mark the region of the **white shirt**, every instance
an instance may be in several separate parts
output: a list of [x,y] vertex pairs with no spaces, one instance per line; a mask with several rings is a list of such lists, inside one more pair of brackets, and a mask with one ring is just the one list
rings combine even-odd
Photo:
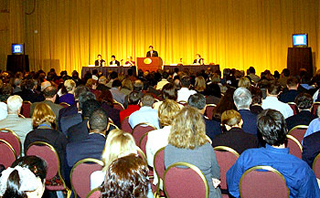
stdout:
[[270,109],[279,110],[277,111],[281,112],[285,119],[293,115],[293,111],[291,107],[287,104],[280,101],[275,97],[271,96],[267,96],[266,99],[263,100],[262,104],[262,108],[265,109]]
[[0,120],[2,120],[6,118],[7,116],[7,104],[3,102],[0,102]]
[[178,89],[177,96],[177,102],[184,101],[186,101],[187,102],[190,95],[192,95],[198,93],[194,90],[189,90],[188,88],[184,87],[182,87],[179,91]]

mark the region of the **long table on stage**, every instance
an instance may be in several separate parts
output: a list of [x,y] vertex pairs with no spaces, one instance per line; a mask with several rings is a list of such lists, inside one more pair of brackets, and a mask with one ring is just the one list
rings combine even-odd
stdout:
[[93,70],[97,70],[98,72],[102,72],[103,74],[103,75],[107,76],[107,73],[114,71],[118,73],[128,74],[128,70],[130,69],[134,70],[133,71],[134,76],[136,72],[136,67],[134,66],[129,67],[125,66],[113,67],[106,66],[102,67],[93,67],[83,66],[82,69],[81,74],[81,78],[84,78],[84,76],[89,70],[92,73]]
[[194,73],[201,72],[203,70],[207,70],[209,68],[214,72],[218,71],[219,69],[219,65],[173,65],[175,66],[169,65],[164,65],[163,68],[165,71],[169,70],[170,72],[174,72],[174,69],[177,68],[180,70],[178,71],[186,71],[186,70],[190,71],[190,70],[194,72]]

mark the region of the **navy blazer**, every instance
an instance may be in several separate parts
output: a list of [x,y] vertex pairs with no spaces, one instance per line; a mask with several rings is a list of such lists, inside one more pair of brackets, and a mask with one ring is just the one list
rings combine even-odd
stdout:
[[82,115],[78,113],[77,114],[65,116],[60,119],[60,127],[62,132],[66,135],[67,135],[67,130],[71,127],[82,122]]
[[294,127],[300,125],[307,125],[307,127],[310,123],[315,117],[310,111],[303,111],[305,110],[301,111],[298,114],[288,117],[286,120],[288,130],[290,130]]
[[213,140],[215,136],[221,134],[221,129],[220,122],[219,122],[216,120],[210,120],[204,117],[205,124],[206,130],[206,135],[212,140]]
[[78,142],[83,140],[87,138],[89,131],[87,125],[88,119],[84,119],[83,121],[69,128],[66,133],[67,137],[68,144],[69,143],[74,142]]
[[315,158],[320,152],[320,131],[317,132],[312,134],[308,136],[303,139],[303,146],[302,159],[307,162],[307,163],[312,169],[312,164]]
[[76,114],[78,113],[77,102],[78,104],[77,100],[75,103],[68,107],[60,109],[59,113],[59,117],[58,124],[60,130],[61,128],[61,118],[67,116]]
[[251,134],[256,135],[257,135],[257,115],[253,113],[249,110],[245,109],[240,109],[239,112],[243,121],[243,125],[242,127],[243,131],[244,131]]

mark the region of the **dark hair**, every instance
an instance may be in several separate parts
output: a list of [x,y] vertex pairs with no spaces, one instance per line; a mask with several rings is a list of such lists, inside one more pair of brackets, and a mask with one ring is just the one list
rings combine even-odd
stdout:
[[113,87],[121,87],[121,81],[117,79],[113,81],[112,86]]
[[181,85],[184,87],[189,87],[191,83],[191,78],[189,76],[185,76],[183,77],[182,77],[181,81]]
[[52,98],[56,95],[57,91],[57,90],[54,86],[50,86],[46,88],[45,88],[43,92],[45,98]]
[[301,93],[297,96],[296,97],[294,101],[299,109],[310,109],[312,107],[313,103],[313,99],[311,95],[307,93]]
[[282,70],[282,72],[286,78],[287,77],[290,76],[290,70],[286,68]]
[[252,102],[250,103],[255,104],[262,104],[262,91],[258,88],[252,86],[251,85],[250,90],[252,97]]
[[169,83],[167,83],[167,84],[163,86],[162,91],[162,95],[163,99],[170,99],[176,101],[177,99],[177,91],[174,85],[175,84]]
[[289,77],[287,80],[286,84],[290,87],[292,87],[297,86],[299,82],[297,78],[293,77]]
[[33,89],[33,88],[35,84],[34,80],[32,79],[28,79],[24,81],[23,84],[24,85],[23,88],[27,90],[29,90]]
[[118,73],[114,71],[112,71],[110,75],[110,79],[116,79],[118,77]]
[[169,75],[167,72],[164,72],[162,75],[163,78],[166,79],[170,76]]
[[96,97],[93,93],[89,91],[90,92],[85,92],[79,95],[79,110],[82,110],[83,106],[84,103],[89,100],[95,100],[96,98]]
[[89,121],[91,131],[92,130],[98,130],[96,131],[101,132],[107,129],[108,123],[108,118],[109,118],[105,110],[101,108],[98,109],[92,112],[92,116],[91,114]]
[[226,110],[230,110],[232,109],[237,110],[237,109],[234,103],[233,99],[233,95],[235,90],[232,88],[228,88],[224,95],[220,100],[216,107],[213,110],[213,117],[218,120],[222,119],[221,118],[222,113]]
[[152,44],[151,46],[150,44],[149,49],[150,47],[153,48]]
[[101,103],[106,102],[109,106],[113,106],[113,102],[114,102],[112,94],[110,91],[111,90],[102,90],[102,91],[97,100]]
[[188,99],[188,105],[189,105],[198,109],[201,110],[205,107],[206,103],[206,98],[204,97],[205,96],[199,93],[198,93],[191,95]]
[[255,70],[254,67],[251,66],[251,68],[250,66],[248,70],[250,74],[255,74]]
[[270,109],[265,109],[267,110],[263,110],[258,116],[257,119],[257,123],[258,129],[262,136],[265,142],[273,146],[279,146],[282,144],[286,143],[287,137],[286,138],[287,129],[285,120],[283,116],[279,111]]
[[75,99],[78,99],[81,94],[85,93],[90,91],[91,90],[87,87],[83,85],[78,85],[80,86],[77,86],[74,93]]
[[122,197],[131,198],[135,198],[146,197],[148,190],[148,186],[149,182],[147,178],[148,172],[148,166],[137,154],[131,154],[126,156],[119,158],[113,161],[108,168],[106,174],[106,178],[105,182],[102,187],[102,198],[112,197],[115,198],[124,198]]
[[83,103],[82,110],[82,116],[85,118],[90,118],[93,112],[101,107],[100,103],[97,101],[93,99],[89,100],[87,100],[87,101]]
[[133,91],[129,94],[128,99],[128,103],[132,105],[137,105],[139,101],[141,98],[139,92],[135,91]]
[[153,105],[154,101],[154,97],[150,94],[145,94],[141,99],[142,105],[145,106],[150,106],[151,107]]
[[27,194],[23,191],[21,191],[19,190],[20,186],[20,179],[19,174],[17,170],[15,170],[9,175],[7,183],[7,188],[2,198],[13,198],[11,197],[18,198],[28,198]]
[[111,58],[115,58],[115,55],[112,55]]
[[268,87],[268,93],[272,95],[278,95],[282,89],[281,85],[277,82],[273,82],[269,84]]

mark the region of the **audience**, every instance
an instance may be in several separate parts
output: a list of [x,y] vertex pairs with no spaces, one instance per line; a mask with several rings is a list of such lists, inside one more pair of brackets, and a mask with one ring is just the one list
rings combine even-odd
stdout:
[[72,105],[75,101],[74,93],[75,91],[76,83],[71,79],[69,79],[65,81],[64,84],[65,89],[66,93],[65,93],[61,96],[59,98],[59,103],[65,102],[66,103],[70,105]]
[[125,102],[125,99],[126,95],[120,91],[121,89],[121,81],[117,79],[115,79],[112,84],[112,89],[111,87],[110,91],[112,95],[114,100],[122,104],[126,103]]
[[279,97],[279,100],[285,103],[291,102],[295,102],[294,101],[296,97],[299,93],[298,91],[299,83],[298,79],[294,77],[289,77],[287,80],[286,84],[287,90],[281,93]]
[[128,117],[134,112],[140,109],[139,104],[138,106],[140,99],[140,94],[136,91],[132,91],[128,96],[128,107],[124,110],[119,113],[120,118],[120,122],[121,122],[127,117]]
[[194,90],[190,90],[191,82],[191,78],[188,76],[184,76],[183,78],[182,76],[181,82],[181,86],[182,86],[180,90],[178,90],[177,95],[177,102],[187,102],[188,99],[190,95],[192,95],[196,93],[198,93]]

